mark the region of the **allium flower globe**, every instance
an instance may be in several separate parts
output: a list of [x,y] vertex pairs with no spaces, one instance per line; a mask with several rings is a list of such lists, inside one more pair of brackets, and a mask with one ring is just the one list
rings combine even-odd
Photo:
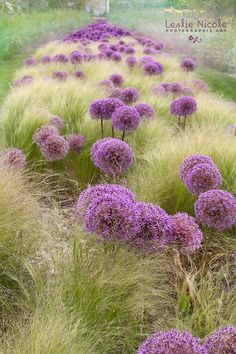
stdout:
[[138,61],[137,61],[136,57],[130,56],[131,57],[127,57],[125,61],[127,65],[130,69],[132,69],[138,65]]
[[14,81],[13,86],[18,87],[20,86],[29,84],[33,82],[34,80],[34,78],[32,76],[28,75],[24,75],[23,77]]
[[171,102],[170,107],[170,113],[174,115],[181,116],[187,116],[191,115],[196,112],[197,108],[197,103],[194,98],[193,98],[189,96],[183,96],[181,97],[176,99]]
[[144,64],[143,71],[145,75],[150,76],[160,75],[162,73],[163,69],[163,65],[157,62],[146,62],[148,63]]
[[36,60],[32,57],[28,58],[27,57],[24,61],[24,65],[27,66],[35,66],[37,64]]
[[67,141],[62,137],[58,135],[50,135],[46,140],[41,146],[40,148],[42,155],[46,161],[54,161],[61,160],[65,158],[69,150],[69,145]]
[[159,250],[164,245],[168,243],[170,239],[171,227],[171,219],[163,209],[158,206],[148,203],[140,202],[136,204],[139,211],[139,217],[140,231],[133,237],[132,242],[135,246],[142,250],[149,252],[153,252]]
[[140,116],[138,111],[134,108],[126,106],[124,106],[115,110],[113,114],[112,115],[112,126],[117,129],[124,132],[125,131],[132,131],[136,130],[140,123]]
[[50,123],[56,127],[56,128],[61,129],[64,127],[64,123],[62,119],[58,116],[50,116]]
[[86,140],[84,136],[81,134],[72,134],[67,138],[67,142],[68,140],[70,150],[71,150],[75,152],[80,153],[82,151],[86,144]]
[[116,184],[99,184],[92,187],[89,187],[84,190],[80,195],[78,200],[76,204],[76,208],[75,212],[76,216],[79,220],[83,220],[85,216],[87,210],[91,202],[99,197],[107,195],[111,196],[122,196],[126,198],[132,202],[134,202],[135,197],[133,193],[131,191],[124,187],[120,185]]
[[187,188],[189,192],[197,196],[201,193],[202,193],[210,189],[216,189],[220,187],[222,183],[222,178],[220,173],[217,168],[214,164],[197,164],[190,170],[185,178],[184,183]]
[[118,74],[112,74],[109,78],[112,82],[114,86],[118,86],[119,87],[124,83],[124,79],[123,79],[122,75]]
[[92,232],[107,240],[113,240],[117,239],[121,241],[126,241],[131,239],[133,235],[139,231],[138,214],[136,207],[136,203],[133,202],[128,198],[122,195],[110,195],[106,194],[104,195],[93,199],[88,208],[85,217],[85,230],[88,232]]
[[40,147],[48,138],[49,136],[54,135],[59,135],[59,131],[58,130],[54,125],[49,125],[47,124],[37,129],[33,135],[33,141],[36,145]]
[[121,91],[120,98],[125,104],[130,105],[137,101],[139,98],[139,93],[137,89],[131,87],[127,87],[129,88],[126,88]]
[[3,166],[13,167],[18,169],[22,169],[26,164],[26,160],[25,156],[22,151],[16,148],[9,148],[4,151],[0,153],[0,165]]
[[155,117],[155,112],[152,106],[149,105],[145,103],[141,103],[134,106],[136,107],[134,107],[138,112],[140,116],[140,117],[144,119],[145,118],[151,119]]
[[84,72],[80,70],[76,70],[74,73],[74,77],[78,79],[84,79],[85,77],[85,76]]
[[188,173],[189,172],[198,164],[213,164],[215,167],[215,165],[212,159],[208,156],[207,155],[195,154],[196,155],[191,155],[184,159],[181,164],[179,171],[179,176],[183,183],[184,183],[186,177]]
[[67,79],[67,75],[66,72],[62,71],[54,71],[52,74],[52,78],[57,80],[60,81],[65,81]]
[[111,55],[111,59],[116,62],[120,62],[122,59],[121,54],[116,52],[115,52]]
[[201,222],[202,224],[220,231],[231,228],[235,224],[236,220],[236,199],[229,193],[225,191],[221,190],[210,190],[201,194],[195,204],[195,214],[197,221]]
[[73,51],[70,55],[70,60],[72,64],[76,65],[82,62],[83,61],[83,57],[81,53],[78,51]]
[[181,65],[180,65],[183,70],[189,72],[189,71],[193,71],[195,70],[197,65],[196,61],[190,58],[186,58],[182,60]]
[[53,62],[66,63],[69,61],[69,60],[65,54],[57,54],[59,55],[55,55],[52,59]]
[[127,171],[132,164],[133,160],[133,153],[131,149],[128,144],[118,139],[111,138],[109,139],[104,139],[104,142],[101,141],[96,150],[96,154],[92,153],[93,149],[93,145],[91,148],[91,156],[92,160],[96,167],[100,169],[103,173],[113,175],[119,175]]
[[201,247],[201,243],[203,236],[201,231],[199,227],[194,218],[185,213],[178,212],[175,215],[171,217],[171,222],[172,226],[171,235],[170,241],[178,248],[180,252],[193,252]]
[[207,354],[207,352],[201,345],[199,339],[194,337],[188,332],[181,332],[175,328],[165,332],[163,331],[158,331],[144,341],[139,348],[136,354]]
[[204,346],[208,354],[236,354],[236,326],[224,326],[214,331],[209,335],[206,337],[205,341]]
[[97,99],[92,102],[89,107],[89,111],[91,119],[103,119],[108,120],[106,119],[111,119],[112,114],[119,108],[123,106],[124,106],[124,104],[121,100],[114,98],[108,98],[106,99]]
[[52,60],[50,56],[46,55],[45,55],[41,58],[41,62],[44,64],[48,64],[51,63]]

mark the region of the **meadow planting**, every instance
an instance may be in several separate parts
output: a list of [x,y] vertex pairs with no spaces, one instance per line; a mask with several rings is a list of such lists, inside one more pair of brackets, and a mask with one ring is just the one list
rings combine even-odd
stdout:
[[233,105],[214,94],[196,74],[197,63],[195,59],[168,53],[163,42],[156,38],[150,38],[125,28],[118,27],[104,20],[98,20],[58,40],[51,41],[39,48],[32,57],[25,58],[22,68],[17,72],[10,91],[2,106],[0,128],[1,154],[0,262],[1,274],[0,310],[2,318],[1,335],[1,348],[4,353],[37,354],[79,353],[84,354],[236,354],[236,198],[236,113]]

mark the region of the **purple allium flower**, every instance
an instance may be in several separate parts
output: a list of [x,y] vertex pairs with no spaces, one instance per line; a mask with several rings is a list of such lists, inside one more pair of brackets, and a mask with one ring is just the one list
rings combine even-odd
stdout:
[[109,97],[111,98],[115,98],[120,99],[120,94],[121,96],[122,89],[121,89],[117,87],[110,89],[109,92]]
[[136,66],[138,65],[138,61],[137,61],[136,57],[130,56],[128,57],[127,57],[125,61],[127,65],[130,69],[132,69]]
[[121,54],[117,52],[113,52],[112,56],[111,54],[111,59],[116,62],[120,62],[122,59]]
[[236,326],[224,326],[214,331],[206,337],[205,341],[204,346],[206,349],[208,354],[235,354],[236,352]]
[[208,164],[205,163],[201,164],[196,164],[187,174],[184,180],[185,185],[189,191],[191,193],[197,196],[201,193],[211,189],[216,189],[220,187],[222,183],[222,178],[220,173],[217,168],[214,164]]
[[155,63],[154,59],[152,58],[154,57],[149,56],[145,56],[140,59],[140,63],[144,65],[150,63]]
[[125,105],[124,104],[121,100],[114,98],[108,98],[104,99],[97,99],[92,102],[89,107],[89,112],[92,119],[104,119],[106,120],[111,119],[112,113],[116,111],[116,110],[121,107]]
[[182,93],[182,86],[176,82],[172,82],[167,90],[169,92],[173,94],[176,94],[177,95]]
[[25,156],[22,151],[16,148],[9,148],[4,151],[0,153],[0,165],[5,166],[13,167],[18,169],[22,169],[26,164],[26,160]]
[[47,124],[37,129],[33,135],[33,142],[39,147],[47,140],[49,136],[54,135],[59,135],[58,129],[53,125],[49,125]]
[[144,341],[138,349],[137,354],[207,354],[207,352],[201,345],[199,339],[194,337],[188,332],[181,332],[175,328],[165,332],[163,331],[158,331]]
[[135,197],[133,193],[129,190],[128,189],[117,184],[99,184],[92,187],[89,187],[84,190],[80,195],[76,205],[76,210],[75,212],[78,219],[82,221],[85,216],[86,212],[90,204],[93,200],[105,195],[118,196],[122,196],[128,199],[132,202],[134,202]]
[[60,54],[53,56],[52,61],[54,62],[67,63],[69,61],[66,55],[64,54]]
[[27,66],[35,66],[37,64],[36,60],[32,57],[28,57],[30,58],[26,58],[24,61],[24,65]]
[[94,198],[88,208],[85,217],[85,231],[94,233],[107,240],[113,240],[117,239],[121,241],[126,241],[131,239],[133,235],[139,231],[138,214],[136,206],[136,203],[133,202],[128,198],[123,195],[112,195],[106,194],[96,198]]
[[192,252],[201,247],[201,243],[203,236],[201,231],[199,227],[194,218],[190,216],[186,213],[180,213],[180,212],[175,214],[175,215],[171,217],[172,228],[171,235],[171,242],[178,247],[181,252]]
[[85,76],[84,72],[80,70],[76,70],[74,73],[74,77],[80,79],[84,79],[85,77]]
[[188,116],[193,114],[197,109],[197,102],[192,97],[188,96],[183,96],[181,97],[176,99],[171,102],[170,107],[170,113],[174,115],[181,116]]
[[40,147],[41,153],[45,160],[50,161],[55,161],[60,160],[65,158],[69,150],[69,145],[67,141],[61,136],[57,135],[50,135],[42,144]]
[[153,205],[149,203],[140,202],[136,204],[139,211],[139,219],[140,229],[139,233],[134,236],[131,241],[137,247],[145,251],[150,252],[160,250],[162,246],[168,243],[170,238],[171,232],[171,223],[170,218],[164,210],[157,205]]
[[29,84],[33,82],[34,80],[34,78],[33,77],[28,75],[24,75],[23,77],[19,79],[14,81],[13,86],[18,87],[22,85]]
[[153,108],[153,107],[145,103],[141,103],[136,105],[135,106],[134,108],[138,111],[138,112],[141,118],[147,118],[151,119],[155,117],[155,112]]
[[90,154],[92,161],[95,161],[97,156],[97,151],[100,149],[101,145],[106,141],[114,139],[110,137],[108,137],[106,138],[99,139],[91,146],[90,153]]
[[164,44],[160,42],[159,42],[155,44],[154,48],[159,51],[160,50],[164,48]]
[[196,219],[203,224],[207,226],[215,229],[221,231],[231,228],[235,224],[236,220],[236,201],[234,197],[229,193],[225,191],[221,190],[210,190],[201,194],[195,204],[195,211]]
[[188,173],[189,172],[193,169],[195,165],[200,164],[210,164],[214,165],[214,163],[212,159],[209,156],[205,155],[195,154],[197,155],[191,155],[183,160],[181,164],[179,172],[179,176],[183,183]]
[[124,106],[115,110],[113,114],[112,115],[112,126],[117,129],[124,132],[125,131],[135,131],[140,123],[140,116],[138,111],[134,108],[126,106]]
[[67,75],[66,72],[62,71],[54,71],[52,75],[53,79],[56,79],[60,81],[65,81],[67,79]]
[[208,92],[209,90],[208,85],[202,80],[198,79],[194,79],[193,81],[192,79],[192,85],[195,90],[198,91]]
[[64,122],[62,120],[59,116],[50,116],[50,123],[56,127],[56,128],[60,129],[64,127]]
[[51,63],[52,60],[50,56],[46,55],[41,58],[41,62],[44,64],[48,64]]
[[96,145],[96,155],[94,152],[93,145],[91,148],[91,156],[92,160],[96,167],[98,167],[103,173],[113,175],[119,175],[127,171],[132,164],[133,160],[133,153],[131,149],[128,144],[123,141],[119,139],[109,138],[111,139],[104,139],[104,141],[101,140],[99,145]]
[[129,87],[124,89],[121,92],[120,99],[126,104],[131,104],[135,102],[139,99],[139,93],[135,88]]
[[109,78],[109,80],[111,80],[114,86],[119,87],[124,83],[124,79],[123,79],[122,75],[118,74],[112,74]]
[[71,63],[75,65],[82,62],[83,61],[83,57],[81,53],[78,51],[77,50],[73,51],[70,55],[70,59]]
[[155,94],[167,95],[168,94],[164,87],[160,84],[156,85],[155,84],[152,88],[152,92]]
[[72,134],[67,138],[67,142],[68,140],[70,150],[80,153],[82,151],[86,144],[86,140],[84,136],[81,134]]
[[146,47],[143,51],[143,54],[146,55],[151,55],[156,54],[159,52],[153,48],[149,47],[147,49]]
[[106,79],[101,81],[98,83],[99,88],[100,87],[111,88],[115,87],[113,85],[113,83],[110,79]]
[[135,54],[135,49],[133,47],[129,46],[127,46],[124,51],[126,55],[127,54],[130,55]]
[[180,65],[183,70],[189,72],[189,71],[193,71],[195,70],[197,66],[196,61],[190,58],[186,58],[182,60],[181,65]]
[[182,93],[181,91],[182,95],[189,96],[193,96],[194,94],[193,90],[187,87],[183,86],[182,87]]
[[155,62],[151,61],[153,62],[146,62],[148,63],[144,64],[143,71],[145,75],[150,76],[158,75],[162,73],[163,69],[163,68],[162,64],[158,63],[159,62]]

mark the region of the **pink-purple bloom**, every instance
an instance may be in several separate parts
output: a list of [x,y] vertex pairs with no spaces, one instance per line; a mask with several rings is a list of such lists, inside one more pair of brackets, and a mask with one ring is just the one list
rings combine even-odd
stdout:
[[46,55],[45,55],[41,58],[41,62],[44,64],[48,64],[51,63],[52,60],[50,56]]
[[197,196],[202,193],[208,190],[212,189],[216,189],[220,187],[222,183],[222,178],[220,173],[217,168],[214,164],[210,164],[204,163],[202,164],[196,164],[187,174],[184,180],[185,185],[189,191],[191,193]]
[[117,129],[121,131],[132,131],[136,130],[140,123],[140,116],[138,111],[134,108],[128,106],[124,106],[115,110],[113,114],[112,115],[112,126]]
[[67,141],[68,141],[70,150],[74,151],[75,152],[80,153],[82,151],[86,144],[86,140],[84,136],[81,134],[72,134],[68,136]]
[[82,62],[83,61],[83,57],[81,53],[78,51],[77,50],[73,51],[70,55],[70,60],[72,64],[76,65]]
[[151,119],[155,117],[155,112],[153,108],[153,107],[148,104],[144,103],[140,103],[140,104],[135,105],[135,107],[134,107],[138,112],[141,118],[145,119],[146,118]]
[[121,100],[114,98],[107,98],[105,99],[97,99],[92,102],[89,107],[89,113],[91,118],[94,119],[99,119],[106,120],[111,119],[112,114],[119,108],[123,106],[124,106],[124,104]]
[[53,116],[55,115],[51,116],[50,117],[50,123],[56,127],[56,128],[61,129],[64,127],[64,123],[62,119],[58,116]]
[[171,102],[170,107],[170,113],[177,116],[187,116],[191,115],[196,112],[197,108],[197,103],[194,98],[193,98],[189,96],[183,96],[181,97],[176,99]]
[[136,66],[138,65],[138,61],[137,61],[136,57],[132,56],[128,56],[130,57],[127,57],[125,61],[127,65],[130,69],[132,69]]
[[171,217],[172,228],[171,233],[171,237],[170,239],[172,244],[177,247],[180,252],[193,252],[201,247],[201,243],[203,236],[201,231],[199,227],[194,218],[185,213],[178,212]]
[[207,352],[207,354],[235,354],[236,352],[236,326],[224,326],[218,329],[217,329],[208,335],[205,340],[204,346]]
[[55,79],[59,80],[60,81],[65,81],[67,78],[67,73],[63,71],[54,71],[52,74],[52,78]]
[[124,83],[124,79],[123,79],[122,75],[118,74],[112,74],[109,78],[109,80],[111,80],[114,86],[119,87]]
[[69,60],[65,54],[58,54],[54,56],[53,55],[52,61],[54,62],[67,63]]
[[132,150],[128,144],[123,141],[119,139],[110,138],[102,139],[95,143],[96,145],[91,147],[91,156],[92,160],[96,167],[98,167],[103,173],[113,175],[118,175],[122,174],[127,171],[132,164],[133,160],[133,154]]
[[47,140],[49,136],[54,135],[59,135],[59,132],[57,128],[53,125],[46,124],[37,129],[33,135],[33,142],[39,147]]
[[85,76],[84,72],[80,70],[76,70],[74,73],[74,77],[78,79],[84,79],[85,77]]
[[69,150],[69,145],[67,141],[61,136],[57,135],[50,135],[42,144],[40,147],[41,153],[45,160],[50,161],[54,161],[61,160],[65,158]]
[[16,148],[9,148],[0,153],[0,165],[4,166],[13,167],[17,169],[22,169],[26,164],[26,160],[25,156],[22,151]]
[[235,224],[236,220],[236,199],[229,193],[225,191],[221,190],[210,190],[200,194],[195,204],[195,214],[197,221],[201,222],[202,224],[220,231],[231,228]]
[[151,61],[144,64],[143,71],[145,75],[150,76],[160,75],[162,73],[163,69],[163,65],[160,63]]
[[200,164],[214,164],[213,160],[208,156],[207,155],[195,154],[196,155],[191,155],[184,159],[181,164],[179,172],[179,176],[183,183],[188,173],[189,172],[193,169],[195,165]]
[[32,57],[28,57],[30,58],[26,58],[24,61],[24,65],[27,66],[35,66],[37,64],[36,60]]
[[125,104],[130,105],[137,101],[139,98],[139,94],[138,90],[132,87],[129,87],[122,90],[120,96],[121,102],[122,100]]
[[186,58],[182,60],[181,65],[180,65],[183,70],[189,72],[189,71],[193,71],[195,70],[197,65],[196,61],[190,58]]
[[162,331],[158,331],[146,339],[141,345],[138,350],[136,354],[207,354],[207,352],[201,345],[199,339],[194,337],[188,332],[181,332],[176,329],[172,329],[166,332]]
[[32,83],[34,80],[34,78],[32,76],[28,75],[24,75],[23,77],[14,81],[13,85],[16,87],[17,87],[28,84]]

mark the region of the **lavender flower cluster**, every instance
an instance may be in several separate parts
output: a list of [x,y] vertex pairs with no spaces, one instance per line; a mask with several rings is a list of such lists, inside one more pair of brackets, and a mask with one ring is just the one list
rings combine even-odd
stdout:
[[16,148],[9,148],[5,150],[0,152],[0,167],[2,168],[7,167],[11,167],[15,169],[22,169],[25,167],[26,163],[26,158],[22,151]]

